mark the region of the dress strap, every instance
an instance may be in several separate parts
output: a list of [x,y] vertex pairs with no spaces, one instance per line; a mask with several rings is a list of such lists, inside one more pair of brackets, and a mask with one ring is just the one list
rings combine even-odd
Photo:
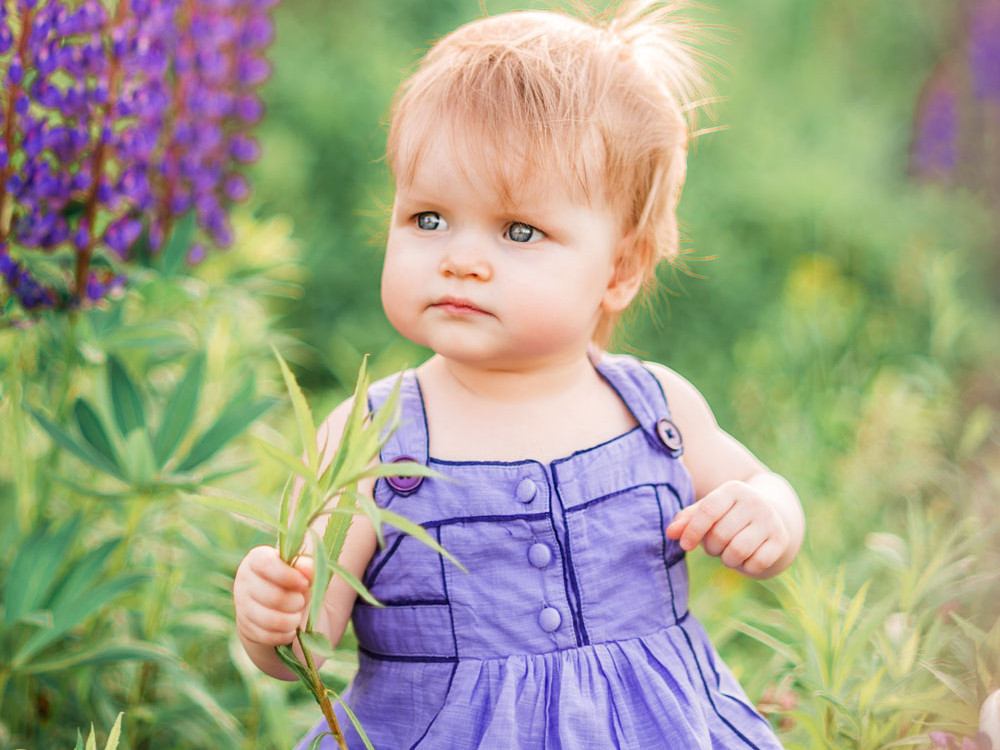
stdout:
[[[399,405],[400,416],[398,427],[388,438],[380,453],[380,459],[384,464],[399,461],[415,461],[426,465],[428,461],[428,435],[426,418],[419,384],[414,370],[410,369],[398,374],[384,378],[371,385],[368,390],[368,401],[371,412],[381,409],[399,383]],[[396,494],[408,494],[416,490],[422,477],[390,477],[386,482]]]
[[641,427],[651,442],[676,459],[683,453],[683,443],[680,432],[671,419],[669,407],[660,382],[637,358],[627,355],[614,355],[603,353],[595,363],[596,370],[619,396]]

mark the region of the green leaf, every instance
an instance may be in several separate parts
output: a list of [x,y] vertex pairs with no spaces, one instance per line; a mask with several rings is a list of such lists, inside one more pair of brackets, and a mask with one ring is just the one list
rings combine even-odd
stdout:
[[109,390],[116,420],[121,436],[126,437],[134,430],[145,426],[145,413],[142,399],[139,389],[121,362],[115,356],[109,356],[108,361]]
[[196,412],[203,378],[205,363],[204,353],[199,352],[192,360],[182,380],[178,383],[168,401],[160,428],[156,434],[153,445],[157,468],[162,469],[192,425]]
[[336,737],[333,733],[329,731],[324,731],[312,739],[307,749],[308,750],[317,750],[320,748],[322,741],[325,737]]
[[311,680],[308,673],[307,667],[299,661],[290,645],[282,645],[275,648],[280,659],[291,671],[297,675],[298,679],[307,685],[311,685]]
[[57,610],[66,603],[84,595],[91,589],[108,559],[121,543],[121,536],[107,541],[94,549],[88,551],[85,555],[68,566],[65,574],[54,588],[45,607],[50,610]]
[[120,712],[117,717],[115,723],[112,728],[105,746],[105,750],[117,750],[120,739],[121,725],[123,714],[123,712]]
[[335,650],[331,645],[328,639],[321,633],[309,631],[300,632],[299,636],[302,646],[310,651],[311,654],[320,656],[325,659],[328,658],[333,658],[337,655]]
[[359,720],[353,711],[339,695],[331,690],[328,690],[328,694],[332,695],[336,701],[342,706],[349,719],[361,738],[367,750],[375,750],[363,728]]
[[145,489],[149,487],[155,474],[155,461],[148,433],[144,428],[137,428],[128,434],[125,441],[125,448],[129,478],[136,487]]
[[74,750],[85,750],[84,745],[84,741],[80,732],[78,728],[77,733],[77,741]]
[[190,211],[174,224],[168,240],[159,254],[162,259],[162,269],[168,275],[175,274],[182,265],[190,247],[195,227],[195,218],[194,211]]
[[278,361],[286,388],[293,405],[303,447],[307,457],[307,464],[313,476],[319,473],[319,463],[317,441],[317,434],[314,421],[307,402],[293,374],[285,361],[274,347],[271,348]]
[[263,525],[272,530],[277,528],[275,521],[268,512],[260,507],[239,498],[233,497],[219,490],[212,488],[201,488],[200,492],[191,496],[194,501],[211,508],[246,518]]
[[90,724],[90,730],[86,744],[86,750],[97,750],[96,745],[96,740],[95,731],[93,723]]
[[52,609],[53,623],[51,627],[33,634],[16,652],[12,662],[16,670],[26,664],[38,653],[61,638],[65,633],[85,620],[129,589],[137,585],[149,577],[144,574],[127,574],[99,584],[82,595],[71,600],[59,603],[59,606]]
[[124,475],[112,464],[102,456],[91,449],[76,442],[72,436],[52,422],[40,412],[28,407],[29,412],[50,437],[56,445],[71,453],[86,463],[100,470],[125,481]]
[[466,568],[453,556],[427,533],[424,528],[400,515],[382,508],[381,515],[385,522],[422,542],[444,556],[464,572],[468,572]]
[[80,433],[86,442],[99,454],[120,471],[121,465],[116,451],[109,437],[102,419],[85,399],[79,398],[74,402],[74,413]]
[[199,438],[186,457],[176,469],[180,472],[191,471],[209,459],[225,445],[242,432],[259,417],[274,405],[274,400],[267,399],[254,403],[244,403],[235,399],[230,402],[210,428]]
[[310,529],[311,537],[314,544],[314,552],[313,556],[314,570],[310,599],[307,626],[307,630],[311,630],[322,608],[323,601],[331,578],[331,569],[321,540],[314,530]]
[[357,437],[362,431],[364,422],[368,415],[367,394],[369,379],[367,373],[367,354],[362,360],[354,392],[352,406],[338,447],[331,463],[322,474],[326,479],[325,487],[329,490],[345,483],[339,482],[339,477],[348,457],[352,457],[356,450]]
[[46,524],[34,529],[17,551],[8,575],[4,603],[4,623],[9,627],[26,615],[41,607],[57,579],[57,573],[66,565],[68,552],[78,533],[79,517],[74,517],[57,531],[51,534]]
[[313,480],[315,475],[303,461],[301,458],[265,440],[258,439],[258,444],[270,457],[274,459],[286,469],[294,474],[302,477],[308,481]]
[[328,564],[338,576],[345,580],[365,601],[375,606],[383,606],[370,592],[360,580],[355,575],[345,568],[329,559]]
[[176,655],[163,647],[152,644],[138,642],[134,643],[106,642],[80,650],[67,650],[50,659],[33,660],[19,670],[23,674],[38,674],[63,671],[75,667],[99,664],[110,664],[131,661],[148,661],[166,664],[175,664],[179,661]]

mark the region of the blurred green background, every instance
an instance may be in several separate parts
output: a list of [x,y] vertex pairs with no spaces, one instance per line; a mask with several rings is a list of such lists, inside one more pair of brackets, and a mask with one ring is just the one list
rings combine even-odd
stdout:
[[[670,365],[701,389],[722,425],[798,488],[808,518],[805,549],[794,569],[769,583],[746,580],[699,553],[691,554],[693,607],[751,697],[769,715],[789,749],[927,746],[930,728],[972,735],[984,696],[1000,685],[1000,420],[1000,226],[1000,182],[967,177],[1000,156],[1000,103],[959,94],[965,159],[953,172],[917,177],[910,157],[926,82],[943,69],[962,80],[969,0],[718,0],[715,8],[692,11],[711,28],[705,50],[715,57],[716,123],[725,128],[697,139],[679,212],[689,273],[664,266],[660,293],[634,313],[615,348]],[[0,588],[8,614],[12,574],[67,527],[61,557],[38,553],[53,581],[85,560],[122,586],[120,596],[61,633],[33,666],[8,657],[46,627],[45,616],[0,622],[0,748],[65,748],[91,720],[106,731],[125,710],[122,748],[287,748],[319,715],[305,690],[260,675],[244,657],[234,635],[230,589],[233,571],[247,550],[274,537],[193,502],[182,493],[117,482],[51,442],[27,408],[41,409],[73,433],[71,406],[79,396],[107,413],[106,364],[116,356],[144,391],[150,421],[165,419],[176,384],[205,356],[203,397],[182,454],[229,402],[284,394],[270,345],[290,360],[319,418],[350,393],[364,352],[376,377],[419,363],[428,354],[393,333],[378,305],[382,239],[393,192],[383,159],[386,117],[395,89],[432,41],[483,12],[476,0],[284,0],[274,10],[277,32],[252,201],[234,214],[237,242],[182,278],[138,270],[121,305],[83,314],[75,334],[57,317],[34,327],[0,330],[0,511],[17,522],[0,528]],[[295,447],[296,429],[286,400],[206,464],[210,484],[253,503],[274,507],[286,477],[251,437]],[[349,648],[325,669],[342,686],[353,670]],[[490,14],[544,4],[486,2]],[[86,555],[111,543],[103,568]]]

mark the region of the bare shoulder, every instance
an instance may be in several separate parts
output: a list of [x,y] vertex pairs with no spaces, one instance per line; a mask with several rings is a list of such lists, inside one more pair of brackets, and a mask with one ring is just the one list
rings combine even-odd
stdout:
[[643,362],[645,366],[658,380],[662,388],[673,419],[682,432],[693,430],[714,430],[718,426],[710,407],[696,387],[681,375],[667,366],[654,362]]

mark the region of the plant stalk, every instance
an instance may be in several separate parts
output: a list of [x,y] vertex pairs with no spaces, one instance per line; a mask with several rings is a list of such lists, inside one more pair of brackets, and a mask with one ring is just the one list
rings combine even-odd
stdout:
[[333,735],[341,750],[348,750],[345,739],[341,730],[325,688],[322,682],[309,650],[301,640],[301,629],[297,629],[296,636],[305,659],[314,694],[317,698],[322,712]]

